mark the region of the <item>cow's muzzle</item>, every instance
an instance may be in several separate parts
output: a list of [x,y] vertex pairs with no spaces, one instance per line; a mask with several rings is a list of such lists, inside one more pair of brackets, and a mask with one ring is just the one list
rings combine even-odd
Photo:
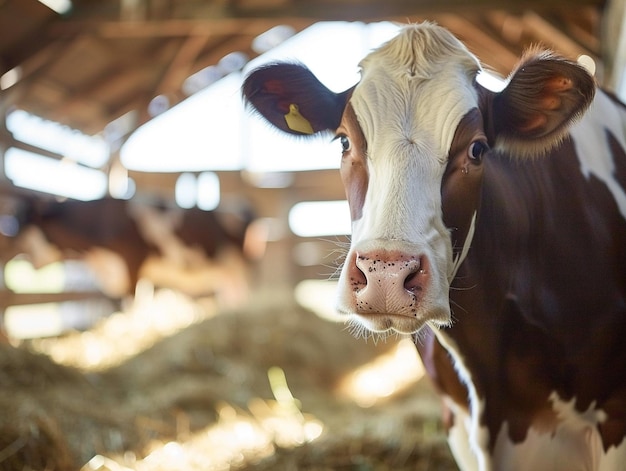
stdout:
[[357,314],[384,314],[401,315],[413,317],[417,316],[417,307],[421,299],[423,291],[429,285],[429,276],[426,258],[411,255],[396,251],[373,251],[371,252],[356,252],[353,256],[349,269],[350,286],[355,296]]
[[437,273],[428,256],[417,251],[403,249],[405,244],[395,242],[383,244],[388,248],[372,248],[372,244],[365,244],[365,247],[356,247],[348,256],[340,281],[339,311],[356,316],[356,320],[368,330],[378,332],[392,329],[402,333],[414,333],[424,326],[427,322],[432,321],[437,325],[447,325],[450,321],[450,313],[447,280]]

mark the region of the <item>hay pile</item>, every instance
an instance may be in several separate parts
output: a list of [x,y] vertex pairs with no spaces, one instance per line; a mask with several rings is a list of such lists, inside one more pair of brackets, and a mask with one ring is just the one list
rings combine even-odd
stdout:
[[[130,331],[117,330],[116,345],[111,351],[133,351],[116,362],[103,358],[99,366],[86,361],[87,350],[112,331],[108,323],[127,318],[129,323],[136,322],[136,313],[116,314],[88,333],[70,333],[63,338],[23,343],[16,348],[0,343],[0,470],[98,470],[177,471],[242,469],[247,470],[456,470],[439,426],[439,402],[425,379],[405,391],[365,409],[336,391],[344,376],[395,346],[396,340],[377,345],[353,338],[338,325],[331,324],[296,306],[248,308],[213,316],[193,302],[179,297],[171,305],[158,298],[147,312],[166,309],[172,318],[194,312],[195,317],[158,337],[153,345],[138,352],[129,347],[143,343],[132,335],[142,335],[137,325]],[[153,328],[143,310],[142,324],[149,333]]]

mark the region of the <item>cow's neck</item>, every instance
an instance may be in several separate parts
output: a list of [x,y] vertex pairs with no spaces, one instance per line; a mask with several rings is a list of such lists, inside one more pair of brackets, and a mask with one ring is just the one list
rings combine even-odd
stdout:
[[[520,163],[504,157],[486,165],[481,207],[474,239],[463,271],[459,273],[454,284],[464,286],[474,274],[482,285],[469,286],[472,296],[480,296],[481,292],[497,293],[502,300],[507,299],[516,303],[526,321],[551,334],[553,339],[571,340],[563,335],[572,335],[572,340],[589,339],[589,325],[585,321],[591,312],[606,316],[605,323],[617,319],[616,312],[623,312],[626,286],[608,283],[604,275],[608,269],[620,270],[626,276],[626,250],[616,244],[626,236],[626,221],[619,216],[614,199],[604,184],[595,177],[587,179],[570,160],[575,158],[571,141],[566,140],[561,151],[541,159]],[[485,299],[489,309],[496,309],[493,299]],[[458,293],[452,289],[453,302]],[[460,311],[456,318],[463,317]],[[610,221],[601,225],[599,221]]]
[[[450,294],[455,324],[445,332],[463,353],[465,365],[479,394],[489,396],[491,416],[483,418],[493,439],[502,422],[506,419],[512,437],[522,439],[529,424],[528,417],[515,412],[521,406],[544,412],[546,421],[556,420],[547,406],[549,397],[555,393],[564,401],[575,399],[578,409],[585,410],[599,398],[599,391],[610,392],[626,386],[626,380],[620,379],[616,385],[615,375],[606,373],[606,358],[599,358],[594,352],[602,350],[613,353],[611,367],[626,370],[626,358],[621,347],[626,330],[626,286],[612,283],[600,270],[622,270],[621,280],[626,280],[626,249],[616,246],[616,241],[626,239],[626,221],[617,217],[615,203],[609,191],[596,179],[587,180],[572,163],[565,165],[565,159],[574,158],[572,143],[567,139],[561,152],[530,162],[519,163],[501,157],[486,166],[481,208],[472,247],[453,284]],[[599,227],[596,221],[611,221],[609,225]]]

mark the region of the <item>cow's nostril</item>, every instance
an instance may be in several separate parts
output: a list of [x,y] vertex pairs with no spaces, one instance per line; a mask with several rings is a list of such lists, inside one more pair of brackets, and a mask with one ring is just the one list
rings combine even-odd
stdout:
[[413,264],[407,267],[411,272],[406,276],[404,283],[404,288],[408,291],[414,293],[422,290],[424,286],[424,282],[426,273],[426,267],[427,263],[424,257],[423,257],[418,260],[412,260]]
[[357,291],[362,289],[367,286],[367,277],[361,266],[363,258],[357,254],[354,259],[346,263],[350,263],[350,284],[353,291]]
[[415,255],[405,252],[380,250],[353,254],[350,260],[349,273],[350,289],[354,293],[358,312],[370,315],[374,313],[407,314],[414,315],[415,306],[419,303],[428,286],[428,264],[425,256]]
[[419,276],[424,270],[419,270],[409,274],[406,278],[404,282],[404,287],[407,291],[414,292],[421,290],[421,284],[419,281]]

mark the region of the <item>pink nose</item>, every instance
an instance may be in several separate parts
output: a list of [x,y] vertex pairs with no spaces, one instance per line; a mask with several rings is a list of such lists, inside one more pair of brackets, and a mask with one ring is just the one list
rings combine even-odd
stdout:
[[355,294],[357,312],[363,314],[393,314],[415,316],[417,311],[417,305],[428,280],[428,269],[425,257],[416,256],[396,251],[376,251],[374,252],[356,253],[350,268],[350,280],[352,289]]

